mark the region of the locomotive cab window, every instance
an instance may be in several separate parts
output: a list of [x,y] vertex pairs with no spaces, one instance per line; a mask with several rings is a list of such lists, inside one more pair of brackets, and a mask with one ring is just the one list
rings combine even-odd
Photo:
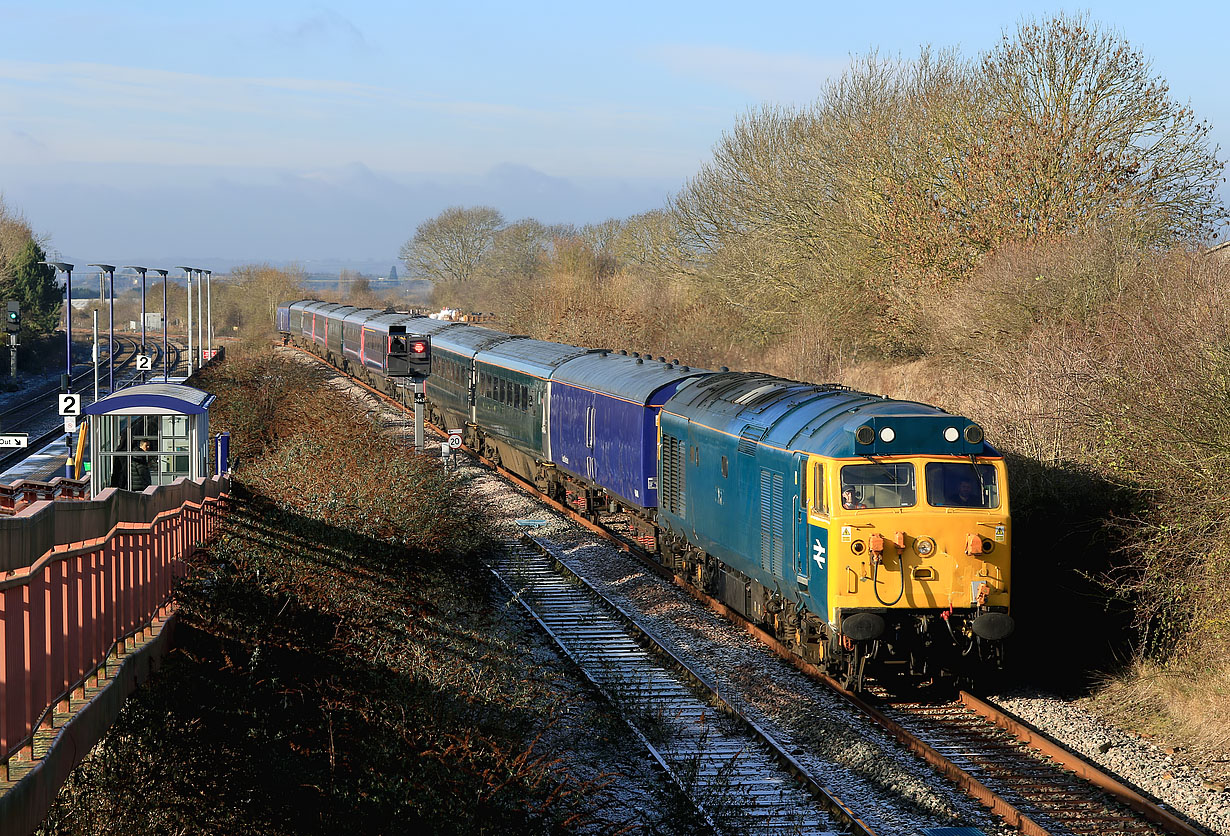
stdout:
[[930,462],[925,465],[925,473],[928,504],[937,507],[975,508],[999,508],[997,475],[994,466],[987,464],[975,465],[969,462]]
[[913,464],[903,463],[874,463],[845,466],[841,467],[841,506],[847,510],[859,509],[913,507],[916,502],[915,472]]

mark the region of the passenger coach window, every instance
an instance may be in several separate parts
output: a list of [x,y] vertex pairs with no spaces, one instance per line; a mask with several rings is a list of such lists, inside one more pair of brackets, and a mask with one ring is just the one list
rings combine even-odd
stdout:
[[898,463],[885,464],[871,463],[872,464],[847,465],[841,468],[841,504],[844,509],[911,507],[916,503],[915,471],[912,464]]
[[996,472],[994,466],[986,464],[976,465],[969,462],[929,462],[925,467],[928,504],[936,507],[999,508],[999,502]]

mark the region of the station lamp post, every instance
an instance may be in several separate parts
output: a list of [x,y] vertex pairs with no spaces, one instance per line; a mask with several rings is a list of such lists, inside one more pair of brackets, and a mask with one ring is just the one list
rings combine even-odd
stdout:
[[68,378],[63,388],[67,391],[71,391],[72,353],[72,332],[71,321],[72,313],[71,276],[74,265],[66,262],[55,262],[39,261],[40,264],[46,265],[66,274],[65,306],[66,310],[66,371]]
[[211,276],[213,271],[207,269],[203,271],[205,275],[206,283],[207,324],[207,333],[208,341],[207,345],[211,352],[215,350],[212,320]]
[[[72,330],[71,325],[72,311],[71,276],[74,265],[70,263],[56,261],[52,262],[41,261],[40,264],[50,266],[66,275],[65,306],[66,336],[66,371],[62,383],[62,387],[67,394],[72,392]],[[66,424],[65,444],[68,449],[68,456],[65,467],[65,477],[71,479],[75,477],[75,468],[73,458],[73,437]]]
[[115,265],[93,263],[87,266],[98,267],[107,274],[109,283],[109,313],[108,370],[108,393],[115,393],[114,380],[114,365],[113,361],[114,353],[114,275]]
[[[132,269],[139,272],[141,279],[141,355],[147,355],[146,334],[146,275],[148,267],[128,265],[124,269]],[[141,374],[142,383],[146,382],[146,374],[144,369]]]
[[162,282],[162,325],[163,349],[164,383],[169,382],[167,327],[167,278],[169,271],[165,269],[154,268],[154,272],[156,272],[160,275]]
[[187,304],[186,327],[188,344],[187,373],[187,377],[191,377],[193,373],[193,348],[191,314],[192,314],[192,273],[194,268],[183,266],[177,266],[176,269],[185,271],[187,283]]
[[203,272],[200,268],[194,268],[197,275],[197,346],[198,353],[197,360],[198,370],[203,364],[202,360],[205,346],[203,330],[204,324],[204,307],[202,303],[202,286],[204,285]]

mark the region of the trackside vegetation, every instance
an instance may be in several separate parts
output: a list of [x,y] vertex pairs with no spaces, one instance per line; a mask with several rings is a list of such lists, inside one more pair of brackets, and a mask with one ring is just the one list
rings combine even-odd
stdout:
[[569,755],[577,739],[617,739],[619,729],[568,676],[556,656],[533,652],[535,629],[505,607],[477,558],[491,543],[487,520],[458,478],[408,451],[402,438],[385,436],[343,395],[327,387],[318,366],[275,357],[267,349],[208,370],[201,384],[218,394],[211,425],[232,431],[240,461],[232,507],[220,534],[196,559],[175,591],[180,613],[175,646],[158,673],[130,698],[118,722],[72,775],[42,829],[42,834],[139,834],[209,832],[237,834],[626,832],[627,823],[594,816],[592,800],[610,780],[602,769]]

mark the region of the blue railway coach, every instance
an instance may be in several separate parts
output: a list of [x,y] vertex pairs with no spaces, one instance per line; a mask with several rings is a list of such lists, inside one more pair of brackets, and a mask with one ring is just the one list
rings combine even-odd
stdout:
[[[605,351],[578,356],[562,364],[551,377],[549,430],[551,463],[584,487],[598,485],[647,522],[658,503],[658,413],[664,403],[682,386],[708,372],[646,358]],[[646,537],[652,535],[652,528],[646,528]]]

